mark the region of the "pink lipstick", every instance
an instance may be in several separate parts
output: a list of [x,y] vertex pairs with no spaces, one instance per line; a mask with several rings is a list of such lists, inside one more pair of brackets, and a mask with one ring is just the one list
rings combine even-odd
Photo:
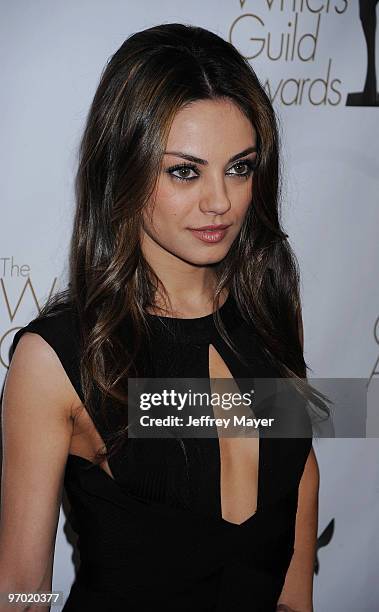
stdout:
[[221,241],[225,236],[229,225],[223,224],[217,225],[211,225],[203,226],[199,228],[190,229],[191,231],[196,237],[204,242],[211,243],[217,243]]

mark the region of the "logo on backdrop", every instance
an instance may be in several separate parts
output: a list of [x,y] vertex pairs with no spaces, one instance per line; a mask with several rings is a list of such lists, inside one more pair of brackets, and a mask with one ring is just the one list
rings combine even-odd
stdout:
[[[21,317],[32,318],[30,312],[31,308],[35,313],[32,316],[37,316],[41,309],[41,303],[46,301],[45,296],[42,300],[38,300],[36,291],[30,276],[31,269],[29,265],[16,263],[13,256],[11,257],[0,257],[0,292],[1,308],[5,313],[4,320],[9,319],[2,330],[0,330],[0,364],[6,368],[9,366],[8,359],[9,349],[13,340],[14,335],[25,323],[18,325],[14,325],[16,318]],[[55,287],[58,279],[55,277],[49,292],[49,297],[54,293]]]
[[[375,7],[378,0],[360,0],[359,9],[360,26],[356,28],[360,39],[354,40],[357,50],[365,38],[368,52],[367,73],[363,91],[345,94],[343,90],[343,81],[336,77],[335,58],[327,55],[336,54],[333,39],[337,35],[344,36],[344,30],[351,22],[351,8],[355,12],[357,5],[346,0],[328,0],[317,4],[306,0],[262,0],[258,3],[252,0],[238,0],[241,14],[234,19],[229,28],[228,39],[241,53],[247,60],[272,62],[272,76],[262,80],[262,84],[272,103],[277,102],[285,106],[301,106],[307,104],[314,106],[337,106],[342,104],[358,106],[377,106],[375,63]],[[346,67],[346,57],[338,58],[339,62]],[[360,35],[363,29],[364,37]]]
[[359,0],[359,15],[367,49],[367,66],[366,77],[363,91],[350,93],[348,94],[346,104],[348,106],[379,106],[379,97],[377,89],[375,50],[376,18],[376,6],[379,0]]

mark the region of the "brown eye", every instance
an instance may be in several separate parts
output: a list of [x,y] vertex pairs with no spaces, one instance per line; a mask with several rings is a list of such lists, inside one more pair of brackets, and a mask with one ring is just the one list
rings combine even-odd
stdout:
[[235,164],[231,167],[235,169],[245,168],[245,172],[239,172],[239,171],[232,173],[232,175],[237,176],[244,178],[248,178],[252,173],[254,169],[255,165],[255,163],[250,160],[243,160],[245,161],[240,161]]
[[[236,166],[234,166],[237,170],[242,168],[242,169],[247,167],[247,164],[243,163],[238,163],[240,164],[236,164]],[[238,172],[238,174],[243,174],[243,172]]]
[[[196,179],[198,175],[195,166],[188,164],[179,164],[169,168],[165,171],[173,178],[180,181],[190,181]],[[192,171],[195,172],[195,176],[189,176],[188,173]],[[180,174],[174,174],[174,172]],[[183,175],[184,172],[184,177]]]

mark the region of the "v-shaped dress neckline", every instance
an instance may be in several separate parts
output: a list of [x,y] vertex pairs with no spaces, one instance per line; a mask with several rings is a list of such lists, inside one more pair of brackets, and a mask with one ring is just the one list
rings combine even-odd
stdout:
[[[168,317],[147,313],[147,319],[159,348],[163,340],[166,345],[171,343],[187,345],[185,351],[191,353],[188,345],[198,349],[197,353],[202,364],[201,370],[203,373],[202,378],[210,379],[210,368],[209,345],[212,344],[229,370],[235,383],[239,387],[238,379],[241,375],[252,378],[252,373],[245,365],[242,369],[241,363],[232,355],[223,341],[217,329],[215,321],[215,313],[195,318],[188,318]],[[213,509],[213,517],[222,524],[240,528],[253,521],[261,506],[261,473],[263,461],[263,451],[262,438],[258,435],[258,453],[256,507],[254,512],[239,524],[222,518],[221,465],[221,451],[219,438],[213,436],[203,439],[201,443],[205,452],[213,456],[211,475],[208,474],[208,485],[203,481],[201,485],[204,499],[200,503],[205,515],[211,516],[212,512],[206,512],[205,494],[208,489],[209,503]],[[233,293],[229,291],[227,298],[217,311],[228,333],[232,333],[242,325],[244,321],[239,311],[237,303]],[[212,393],[210,385],[208,391]],[[214,478],[209,478],[213,474]]]

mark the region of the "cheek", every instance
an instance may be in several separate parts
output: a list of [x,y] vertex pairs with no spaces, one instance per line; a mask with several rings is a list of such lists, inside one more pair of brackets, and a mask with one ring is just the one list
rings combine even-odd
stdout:
[[154,207],[149,209],[148,214],[148,223],[152,230],[158,233],[160,230],[164,229],[166,233],[170,231],[170,227],[176,228],[181,227],[186,227],[189,223],[190,216],[195,204],[193,196],[187,195],[177,189],[166,187],[159,190],[156,198]]
[[234,196],[233,207],[235,215],[241,225],[252,201],[252,188],[251,184],[245,187],[247,188]]

